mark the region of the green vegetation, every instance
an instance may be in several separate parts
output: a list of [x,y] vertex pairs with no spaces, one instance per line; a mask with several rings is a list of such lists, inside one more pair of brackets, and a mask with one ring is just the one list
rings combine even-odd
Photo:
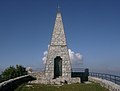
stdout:
[[27,73],[26,69],[24,69],[26,68],[20,65],[16,65],[16,67],[12,66],[9,67],[4,70],[4,73],[3,71],[0,77],[0,82],[14,78],[20,76],[28,74]]
[[2,80],[2,78],[0,74],[0,83]]
[[24,84],[18,87],[15,91],[108,91],[108,90],[100,86],[101,85],[94,83],[90,83],[92,84],[74,84],[59,86],[48,85],[38,84]]

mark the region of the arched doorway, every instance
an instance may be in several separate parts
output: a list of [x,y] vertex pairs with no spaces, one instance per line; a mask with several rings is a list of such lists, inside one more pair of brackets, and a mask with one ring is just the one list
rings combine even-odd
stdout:
[[59,78],[57,77],[62,76],[62,58],[59,56],[57,56],[54,60],[54,78]]

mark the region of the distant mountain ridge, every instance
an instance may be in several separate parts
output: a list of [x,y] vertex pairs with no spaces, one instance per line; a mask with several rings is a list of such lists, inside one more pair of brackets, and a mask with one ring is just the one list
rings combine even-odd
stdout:
[[[120,76],[120,70],[103,70],[93,69],[89,69],[90,72],[102,73],[114,75]],[[44,68],[35,68],[34,67],[33,72],[42,72],[40,71],[44,72]],[[80,68],[76,69],[79,71],[82,71],[78,69],[82,69]]]

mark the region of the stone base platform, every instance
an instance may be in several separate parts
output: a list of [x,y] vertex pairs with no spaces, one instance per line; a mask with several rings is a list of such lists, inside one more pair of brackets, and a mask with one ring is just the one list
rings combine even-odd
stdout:
[[81,83],[81,81],[79,77],[70,78],[66,78],[66,79],[61,77],[54,79],[45,78],[44,73],[38,72],[34,73],[33,73],[30,75],[36,78],[36,80],[30,82],[30,83],[34,83],[39,84],[37,83],[42,84],[62,84],[60,85],[66,84],[79,83]]

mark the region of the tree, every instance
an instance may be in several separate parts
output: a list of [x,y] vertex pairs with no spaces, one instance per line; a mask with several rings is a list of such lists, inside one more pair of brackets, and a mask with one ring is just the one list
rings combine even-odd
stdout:
[[0,74],[0,82],[2,82],[2,78]]
[[27,73],[26,68],[20,65],[16,65],[16,69],[18,77],[19,76],[26,75]]
[[28,74],[27,73],[26,68],[20,65],[16,65],[16,67],[12,66],[9,67],[2,72],[1,76],[2,80],[6,80],[14,78],[20,76]]
[[6,71],[2,72],[2,78],[3,80],[7,80],[15,77],[16,71],[16,69],[12,66],[11,66],[8,68],[4,70]]

